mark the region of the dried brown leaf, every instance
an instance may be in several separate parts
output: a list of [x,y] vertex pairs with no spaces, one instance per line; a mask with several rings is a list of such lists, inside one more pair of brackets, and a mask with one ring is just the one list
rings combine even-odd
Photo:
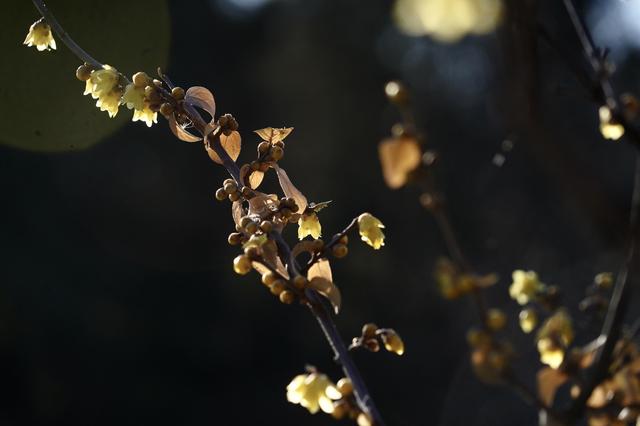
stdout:
[[194,86],[187,90],[184,98],[185,102],[202,109],[209,113],[212,118],[215,116],[216,106],[214,98],[211,92],[207,89],[203,87],[199,86]]
[[280,258],[278,254],[277,247],[276,243],[272,240],[268,240],[262,247],[262,255],[265,262],[269,265],[277,272],[286,279],[289,279],[289,275],[287,270]]
[[307,275],[308,280],[318,277],[323,278],[333,283],[332,273],[329,261],[326,259],[320,259],[309,268]]
[[314,289],[327,298],[333,307],[336,314],[339,313],[341,306],[341,295],[340,291],[334,283],[320,276],[317,276],[310,279],[309,284],[310,288]]
[[294,127],[284,128],[275,128],[269,127],[261,129],[254,131],[259,137],[265,141],[272,143],[279,142],[277,141],[282,141],[293,131]]
[[277,211],[278,207],[277,203],[278,197],[274,194],[270,194],[258,193],[253,197],[249,201],[249,215],[257,215],[263,218],[272,212]]
[[177,122],[173,114],[168,120],[169,126],[173,134],[179,139],[186,142],[197,142],[202,140],[202,138],[192,134],[183,129]]
[[298,212],[304,212],[308,204],[306,197],[293,185],[287,174],[285,170],[281,168],[276,164],[273,165],[276,171],[280,185],[283,191],[286,196],[294,199],[298,207]]
[[245,216],[245,211],[242,205],[242,201],[234,201],[232,204],[232,217],[236,226],[240,226],[241,219]]
[[305,240],[298,243],[293,247],[292,252],[292,256],[295,258],[301,254],[301,253],[306,252],[312,253],[314,250],[315,243],[313,241],[309,240]]
[[257,189],[262,182],[265,174],[264,172],[257,170],[250,173],[249,178],[249,184],[250,188],[255,189]]
[[540,398],[547,406],[551,406],[557,391],[568,379],[567,375],[560,371],[549,367],[544,367],[538,371],[537,375],[538,389],[538,393]]
[[379,156],[385,181],[390,188],[397,189],[401,187],[407,182],[408,174],[420,165],[422,153],[417,140],[413,137],[404,136],[386,139],[379,144]]
[[[222,147],[226,151],[233,161],[236,161],[240,153],[241,149],[241,138],[239,132],[233,131],[228,137],[223,134],[220,135],[220,142]],[[208,146],[206,148],[208,154],[213,161],[219,164],[224,164],[220,158],[216,152]]]

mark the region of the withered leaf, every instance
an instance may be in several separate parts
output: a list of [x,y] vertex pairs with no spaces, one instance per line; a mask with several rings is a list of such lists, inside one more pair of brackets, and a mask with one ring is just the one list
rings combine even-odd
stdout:
[[421,161],[421,150],[417,141],[414,137],[403,136],[383,140],[379,145],[379,156],[385,181],[390,188],[397,189],[401,187],[407,182],[408,174],[419,166]]
[[568,376],[559,370],[554,369],[550,367],[544,367],[538,371],[537,375],[538,389],[538,393],[540,398],[547,406],[551,406],[558,388],[568,381]]
[[277,164],[273,164],[276,171],[280,185],[285,195],[286,196],[294,199],[298,207],[298,212],[303,212],[306,208],[308,204],[306,197],[293,185],[287,174],[284,169],[280,168]]
[[195,86],[190,88],[186,91],[184,101],[192,105],[200,108],[206,111],[213,118],[215,115],[216,110],[216,106],[214,98],[211,92],[207,89],[203,87],[199,86]]
[[249,214],[253,215],[257,215],[263,217],[278,209],[277,203],[278,197],[274,194],[270,194],[258,193],[253,197],[249,201]]
[[270,265],[274,269],[282,276],[286,279],[289,279],[289,275],[287,270],[283,263],[278,254],[277,247],[276,243],[272,240],[268,240],[262,247],[262,254],[264,261]]
[[320,259],[310,267],[307,273],[307,278],[310,280],[315,277],[320,277],[325,279],[331,282],[333,281],[331,268],[330,263],[327,259]]
[[241,181],[243,185],[247,185],[247,175],[251,172],[251,168],[249,164],[245,164],[240,167],[240,171],[239,176]]
[[242,201],[234,201],[232,204],[232,217],[236,226],[240,226],[241,219],[245,216],[245,211],[242,205]]
[[174,115],[171,115],[168,121],[169,122],[169,126],[173,134],[179,139],[186,142],[197,142],[202,140],[202,138],[192,134],[184,129],[183,127],[178,124],[176,120]]
[[[222,147],[226,151],[233,161],[236,161],[240,153],[241,149],[241,138],[239,132],[233,131],[228,137],[223,134],[220,135],[220,142]],[[210,147],[206,146],[207,152],[211,159],[218,164],[224,164],[220,158],[216,152]]]
[[324,208],[328,207],[332,200],[328,200],[330,201],[321,202],[317,203],[313,202],[310,203],[307,208],[317,213],[324,209]]
[[329,300],[334,309],[335,313],[338,314],[341,307],[341,295],[340,291],[336,285],[332,282],[322,277],[317,276],[309,280],[309,287],[317,291]]
[[259,137],[265,141],[272,143],[279,142],[277,141],[282,141],[293,131],[294,127],[284,128],[276,128],[269,127],[253,131],[259,136]]
[[295,258],[304,252],[313,252],[314,250],[315,243],[313,241],[309,240],[303,240],[295,245],[292,250],[292,256]]
[[261,171],[259,170],[255,170],[250,173],[249,178],[249,184],[250,188],[255,189],[257,189],[262,182],[265,174]]

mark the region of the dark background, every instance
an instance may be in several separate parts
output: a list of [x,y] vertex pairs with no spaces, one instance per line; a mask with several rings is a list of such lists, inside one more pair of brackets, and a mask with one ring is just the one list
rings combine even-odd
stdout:
[[[536,424],[536,413],[507,390],[479,385],[468,368],[465,332],[475,319],[472,305],[465,300],[447,302],[440,298],[431,275],[433,263],[446,251],[433,219],[419,206],[414,189],[391,191],[384,186],[377,158],[377,145],[399,116],[384,98],[383,85],[389,78],[403,78],[412,90],[418,120],[431,147],[442,153],[441,178],[458,235],[468,257],[480,272],[498,272],[502,281],[488,293],[492,305],[504,307],[512,319],[508,333],[522,349],[517,369],[532,384],[537,363],[534,345],[517,330],[517,307],[507,296],[512,269],[536,269],[544,282],[560,286],[572,311],[597,272],[616,269],[621,264],[633,169],[633,150],[628,144],[604,141],[598,133],[597,108],[566,65],[565,59],[586,71],[579,47],[560,2],[541,1],[537,16],[527,16],[523,22],[541,22],[557,41],[561,54],[534,34],[527,39],[524,23],[508,21],[497,33],[449,44],[403,36],[391,25],[390,2],[343,0],[278,1],[242,8],[229,1],[169,1],[170,33],[167,72],[180,86],[201,85],[213,90],[220,113],[230,112],[238,119],[244,139],[243,161],[251,160],[257,140],[250,130],[268,126],[294,126],[282,165],[310,200],[335,202],[321,214],[324,235],[331,235],[364,210],[374,213],[386,224],[387,245],[376,253],[353,237],[348,258],[334,262],[334,279],[343,292],[343,311],[336,320],[346,340],[358,334],[362,324],[370,321],[399,330],[407,345],[406,355],[358,353],[354,354],[389,425],[495,425]],[[0,423],[10,425],[186,425],[235,424],[327,425],[335,422],[324,414],[313,415],[285,400],[285,385],[309,362],[338,380],[339,372],[313,318],[302,306],[283,306],[259,284],[257,275],[235,276],[230,265],[237,251],[225,243],[232,226],[228,203],[217,203],[212,195],[225,177],[224,170],[211,162],[199,146],[175,140],[162,118],[150,130],[140,123],[128,123],[87,149],[77,149],[62,138],[48,140],[56,149],[19,149],[19,138],[0,148],[0,380],[3,389]],[[109,119],[80,96],[83,82],[66,98],[44,99],[20,94],[55,85],[46,62],[58,54],[70,81],[77,63],[58,39],[58,52],[43,54],[19,45],[37,14],[21,1],[13,20],[18,29],[4,70],[38,67],[40,79],[7,81],[0,95],[15,100],[0,120],[5,129],[18,125],[25,135],[38,131],[41,111],[31,103],[70,103],[69,117],[91,109],[87,130]],[[133,28],[145,36],[130,42],[142,49],[157,29],[152,6],[143,14],[127,16],[127,2],[113,2],[123,25],[92,28],[102,36]],[[614,81],[619,90],[638,90],[638,58],[633,46],[622,43],[611,47],[618,66]],[[91,14],[92,3],[51,1],[49,5],[63,23]],[[640,7],[633,0],[581,2],[579,11],[592,17],[611,7]],[[120,67],[116,46],[114,57],[97,57],[130,75],[140,69]],[[623,33],[625,28],[588,19],[588,24]],[[591,337],[578,319],[579,344]],[[491,160],[498,152],[507,158],[500,168]],[[512,151],[501,152],[506,138],[515,144]],[[82,46],[91,53],[101,49],[98,44]],[[61,11],[74,10],[73,19]]]

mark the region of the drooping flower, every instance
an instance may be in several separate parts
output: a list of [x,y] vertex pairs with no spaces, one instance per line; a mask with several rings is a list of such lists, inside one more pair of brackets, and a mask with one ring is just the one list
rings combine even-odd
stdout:
[[31,25],[31,26],[23,44],[24,44],[30,47],[35,45],[38,51],[51,50],[51,49],[56,50],[56,43],[54,38],[53,38],[50,26],[42,19],[41,19]]
[[108,65],[104,65],[102,69],[92,71],[89,78],[86,83],[84,95],[90,94],[93,99],[97,99],[96,106],[102,111],[107,111],[111,118],[116,116],[121,100],[123,92],[121,85],[120,86],[121,75],[116,69]]
[[600,127],[600,131],[603,136],[607,139],[614,140],[614,141],[619,139],[623,136],[625,131],[624,127],[614,119],[612,114],[610,108],[606,106],[601,106],[599,109]]
[[365,242],[375,249],[378,249],[384,245],[384,240],[385,236],[381,230],[384,226],[381,221],[369,213],[364,213],[359,216],[357,221],[361,238]]
[[535,310],[529,308],[522,310],[519,314],[519,324],[524,333],[529,333],[533,331],[537,325],[538,319],[537,315]]
[[537,345],[541,361],[546,364],[555,369],[559,368],[564,359],[566,349],[573,340],[574,334],[571,319],[566,310],[559,310],[547,319],[538,332],[537,337]]
[[386,350],[394,353],[398,355],[403,355],[405,348],[404,343],[402,339],[395,330],[391,329],[386,329],[381,333],[381,337]]
[[545,287],[539,280],[536,272],[530,271],[517,270],[512,273],[513,282],[509,289],[509,293],[512,299],[516,300],[521,305],[525,305],[535,298]]
[[298,229],[298,237],[300,240],[304,239],[308,235],[312,236],[314,239],[318,239],[321,235],[321,224],[316,214],[314,212],[309,214],[303,214],[298,221],[299,228]]
[[320,409],[326,413],[331,414],[334,409],[333,400],[339,400],[342,396],[335,386],[325,374],[315,373],[297,375],[287,386],[287,400],[292,403],[299,404],[308,409],[310,413],[315,414]]
[[151,127],[153,123],[157,123],[157,112],[152,111],[149,107],[149,103],[145,99],[145,91],[144,87],[137,87],[134,83],[130,83],[126,87],[122,100],[123,104],[127,106],[128,109],[133,109],[134,111],[132,121],[144,121],[148,127]]

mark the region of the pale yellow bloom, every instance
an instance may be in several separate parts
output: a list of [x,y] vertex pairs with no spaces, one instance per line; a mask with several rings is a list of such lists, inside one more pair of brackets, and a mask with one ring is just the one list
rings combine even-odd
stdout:
[[357,221],[361,238],[364,241],[375,249],[378,249],[384,245],[384,240],[385,236],[381,230],[384,226],[381,221],[369,213],[364,213],[359,216]]
[[56,42],[52,35],[51,28],[45,21],[41,19],[33,24],[31,26],[23,44],[24,44],[30,47],[35,45],[38,51],[50,50],[51,49],[56,50]]
[[311,373],[309,374],[302,374],[295,377],[287,387],[287,400],[292,403],[299,404],[308,409],[310,413],[314,414],[321,410],[328,414],[332,413],[334,409],[333,400],[339,400],[342,396],[335,386],[326,375],[317,373]]
[[157,123],[157,112],[152,111],[149,107],[148,102],[145,101],[145,94],[144,87],[136,87],[133,83],[129,83],[126,88],[121,102],[126,105],[128,109],[134,109],[134,112],[132,121],[144,121],[148,127],[151,127],[153,123]]
[[382,333],[381,335],[386,351],[392,352],[398,355],[403,355],[405,350],[405,346],[403,341],[401,337],[393,329],[389,329]]
[[564,359],[566,349],[573,340],[574,334],[571,319],[565,310],[558,310],[556,313],[547,319],[538,332],[537,337],[537,345],[541,361],[546,364],[555,369],[559,368]]
[[447,42],[454,42],[469,34],[486,34],[492,32],[500,22],[503,12],[502,0],[396,0],[393,11],[394,20],[399,29],[408,35],[417,36],[429,35],[440,41]]
[[314,239],[318,239],[321,235],[321,224],[315,212],[310,214],[303,214],[298,221],[298,237],[300,240],[304,239],[308,235],[312,236]]
[[533,331],[537,325],[538,319],[536,312],[532,309],[523,309],[519,314],[519,322],[520,326],[524,333],[529,333]]
[[607,106],[602,106],[599,108],[600,126],[600,130],[602,135],[607,139],[614,140],[614,141],[620,139],[624,134],[625,130],[623,126],[615,121],[612,116],[611,111]]
[[84,95],[90,94],[93,99],[97,99],[96,106],[102,111],[107,111],[110,117],[115,117],[118,111],[119,105],[121,104],[122,90],[121,86],[119,85],[121,77],[120,73],[114,68],[108,65],[104,65],[103,69],[95,70],[91,73],[90,77],[86,82]]
[[544,284],[539,281],[537,274],[533,271],[515,270],[512,275],[513,281],[509,289],[509,295],[521,305],[525,305],[535,298],[538,293],[544,289]]

